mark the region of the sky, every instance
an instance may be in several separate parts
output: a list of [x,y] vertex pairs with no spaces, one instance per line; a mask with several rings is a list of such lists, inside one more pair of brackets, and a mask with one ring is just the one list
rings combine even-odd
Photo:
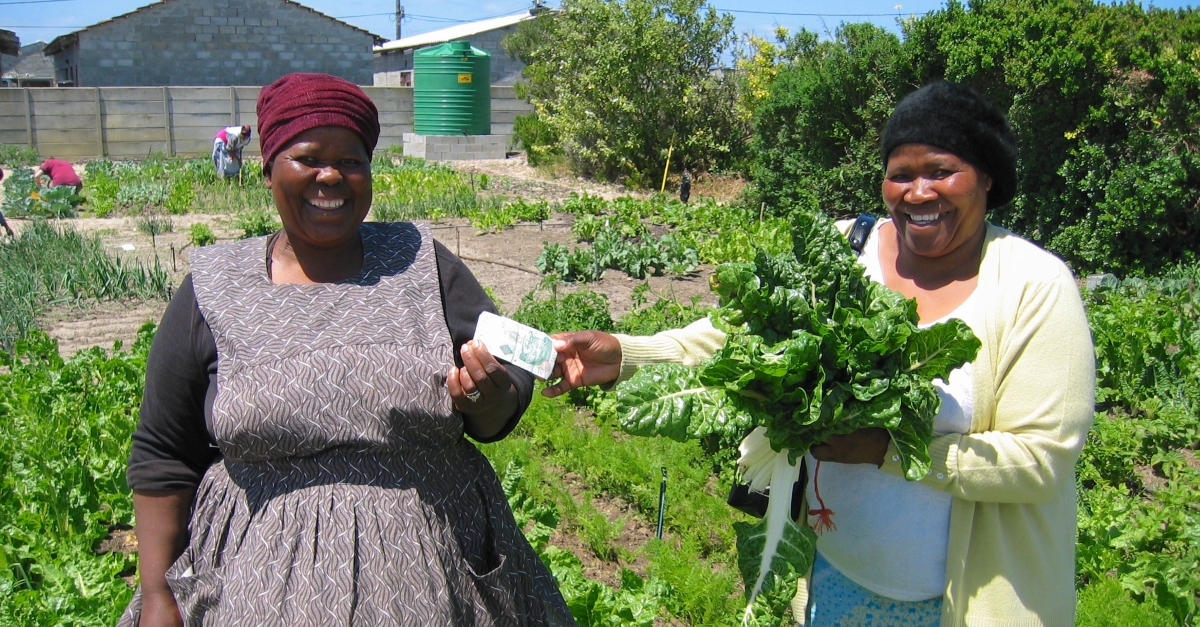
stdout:
[[[712,7],[735,15],[736,31],[770,38],[778,25],[794,31],[802,27],[821,33],[831,33],[839,23],[869,21],[898,33],[897,18],[920,14],[943,7],[945,0],[839,0],[835,1],[779,0],[709,0]],[[150,0],[0,0],[0,28],[16,32],[23,44],[45,41],[150,4]],[[403,0],[405,17],[401,23],[402,36],[415,35],[469,21],[514,14],[529,9],[532,0]],[[397,0],[299,0],[304,5],[389,39],[396,37],[395,13]],[[1165,8],[1182,8],[1194,5],[1190,0],[1144,0],[1142,4]],[[549,0],[549,6],[558,6],[558,0]]]

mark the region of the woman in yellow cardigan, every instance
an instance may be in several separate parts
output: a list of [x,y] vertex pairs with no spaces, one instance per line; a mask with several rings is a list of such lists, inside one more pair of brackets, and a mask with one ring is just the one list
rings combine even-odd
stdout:
[[[820,531],[817,559],[809,580],[809,615],[799,622],[817,626],[1070,627],[1074,624],[1075,464],[1094,412],[1094,356],[1089,329],[1076,283],[1064,263],[1035,245],[984,220],[986,211],[1011,201],[1016,188],[1016,145],[1005,116],[968,87],[939,81],[912,93],[895,108],[880,142],[886,170],[881,192],[891,220],[879,220],[860,257],[868,276],[916,301],[923,326],[953,317],[965,320],[983,343],[976,359],[938,383],[942,406],[935,420],[931,472],[920,482],[905,482],[896,450],[884,429],[864,429],[813,447],[808,460],[810,524]],[[590,331],[557,336],[559,382],[543,392],[552,397],[575,387],[623,381],[641,365],[663,362],[698,364],[723,344],[725,336],[704,319],[687,327],[647,337],[616,336]]]

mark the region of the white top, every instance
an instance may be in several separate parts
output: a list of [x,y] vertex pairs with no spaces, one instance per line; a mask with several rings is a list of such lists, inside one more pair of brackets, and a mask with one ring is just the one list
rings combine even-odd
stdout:
[[[919,601],[944,595],[950,512],[952,497],[946,492],[884,472],[869,464],[822,463],[817,474],[817,461],[808,454],[809,480],[807,490],[809,509],[821,507],[815,493],[818,488],[826,508],[834,512],[832,519],[837,528],[824,531],[818,539],[817,549],[837,570],[856,583],[882,596],[901,601]],[[973,370],[970,363],[950,373],[949,381],[935,380],[942,403],[934,422],[935,433],[968,433],[973,413]],[[880,219],[871,234],[859,260],[872,280],[883,283],[884,277],[880,263],[878,227],[885,221]],[[984,322],[973,292],[960,306],[942,319],[920,326],[925,327],[953,318],[963,319],[978,335]],[[810,526],[817,518],[809,516]]]

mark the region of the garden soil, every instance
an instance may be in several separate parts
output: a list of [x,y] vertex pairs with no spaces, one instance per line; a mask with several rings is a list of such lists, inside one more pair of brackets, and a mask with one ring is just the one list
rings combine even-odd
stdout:
[[[498,233],[483,233],[470,226],[466,219],[445,220],[430,225],[436,238],[461,257],[483,286],[490,288],[502,312],[510,314],[520,305],[522,297],[538,287],[543,278],[533,267],[546,242],[574,245],[570,230],[572,215],[559,213],[543,224],[521,224]],[[187,230],[194,223],[208,223],[220,242],[233,240],[241,233],[229,225],[233,216],[197,214],[170,216],[174,229],[153,239],[137,230],[135,216],[95,218],[83,217],[64,221],[80,231],[97,234],[116,256],[151,264],[155,259],[172,274],[172,284],[177,285],[188,271],[189,241]],[[107,303],[83,308],[72,306],[51,310],[42,321],[43,326],[58,342],[65,357],[89,346],[111,347],[114,341],[131,342],[142,323],[160,320],[166,301]],[[552,178],[526,164],[523,158],[455,163],[457,170],[488,177],[487,188],[494,194],[531,200],[563,201],[573,193],[597,195],[608,198],[632,194],[626,188],[572,177]],[[702,304],[715,304],[707,280],[713,268],[704,266],[688,277],[650,277],[649,282],[652,292],[686,302],[697,296]],[[632,279],[620,271],[608,270],[601,281],[581,286],[566,286],[562,291],[584,288],[607,294],[614,318],[631,310],[631,293],[642,281]],[[10,218],[13,229],[20,230],[27,222]]]

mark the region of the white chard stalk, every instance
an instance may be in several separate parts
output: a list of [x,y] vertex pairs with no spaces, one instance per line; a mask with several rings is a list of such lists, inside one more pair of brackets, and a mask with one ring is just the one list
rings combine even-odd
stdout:
[[[765,446],[758,446],[748,456],[746,450],[739,447],[745,459],[765,449],[769,454],[767,463],[760,462],[753,467],[769,467],[769,474],[763,479],[764,474],[760,469],[756,476],[772,488],[766,514],[768,523],[765,544],[757,578],[749,596],[749,600],[743,616],[743,624],[747,624],[751,618],[754,601],[761,590],[771,569],[771,565],[791,514],[792,487],[799,478],[799,459],[796,464],[789,463],[789,451],[785,449],[777,453],[772,451],[768,442]],[[745,439],[749,441],[762,427],[753,432]],[[762,440],[766,442],[766,435],[759,434]]]

